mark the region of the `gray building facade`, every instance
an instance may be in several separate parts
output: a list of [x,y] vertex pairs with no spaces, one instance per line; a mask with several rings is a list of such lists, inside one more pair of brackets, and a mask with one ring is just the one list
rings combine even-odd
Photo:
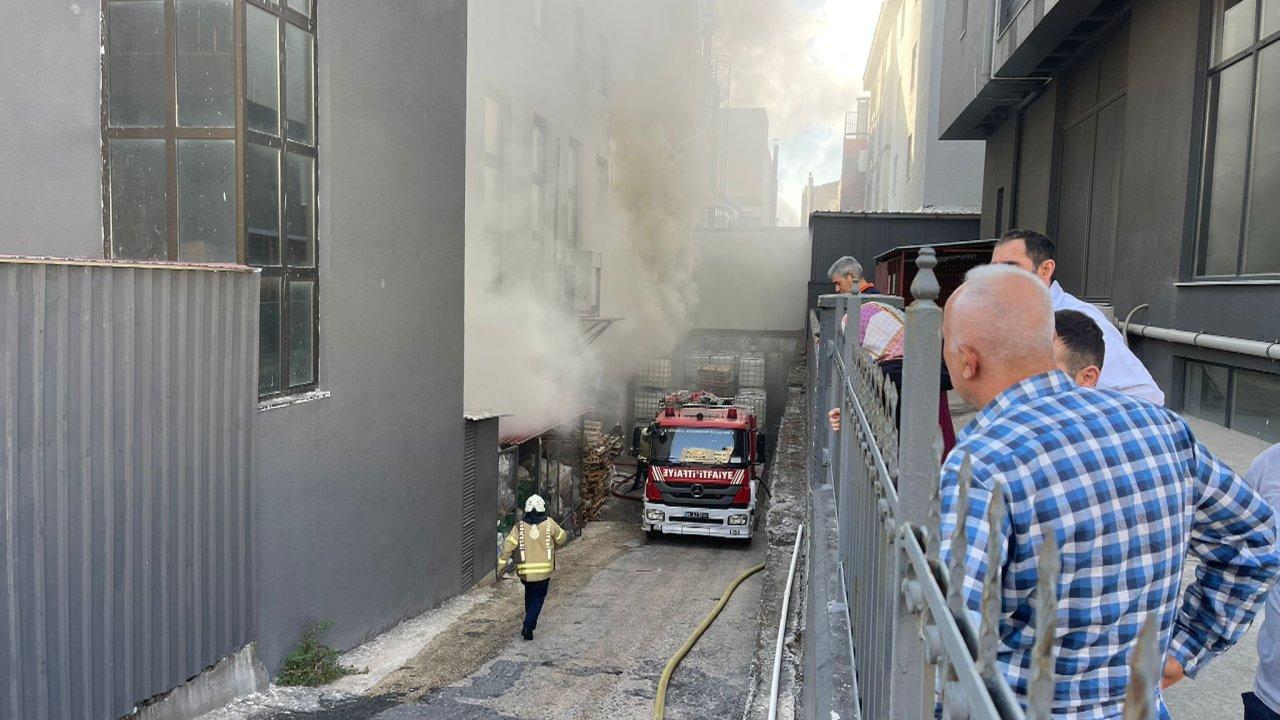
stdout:
[[96,0],[61,5],[0,3],[0,167],[0,216],[5,222],[0,254],[95,259],[233,263],[256,267],[262,282],[258,399],[253,426],[254,630],[263,662],[272,673],[311,622],[331,621],[327,642],[344,649],[454,595],[476,576],[463,543],[464,492],[463,293],[467,4],[465,0],[398,0],[357,4],[328,0]]
[[[981,233],[988,237],[1014,226],[1044,230],[1058,242],[1058,277],[1065,289],[1083,298],[1113,306],[1117,317],[1154,328],[1189,331],[1185,336],[1159,331],[1164,340],[1130,338],[1174,408],[1271,441],[1280,441],[1280,373],[1276,318],[1280,316],[1280,236],[1276,235],[1280,188],[1280,17],[1255,0],[1015,2],[953,0],[947,4],[940,125],[943,140],[986,140]],[[1209,342],[1209,335],[1261,343]]]

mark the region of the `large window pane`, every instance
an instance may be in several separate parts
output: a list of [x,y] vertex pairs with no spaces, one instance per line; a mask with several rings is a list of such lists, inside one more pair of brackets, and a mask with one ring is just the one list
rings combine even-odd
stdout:
[[148,260],[158,260],[167,258],[168,223],[165,197],[166,177],[165,144],[164,140],[126,140],[116,139],[109,142],[110,204],[110,231],[113,258]]
[[315,208],[314,203],[314,159],[296,154],[287,154],[285,172],[286,191],[285,196],[285,265],[310,266],[314,265]]
[[289,387],[295,387],[310,384],[314,381],[313,358],[314,287],[312,282],[288,282],[289,319]]
[[177,145],[178,219],[178,258],[185,261],[208,262],[236,262],[235,144],[233,140],[179,140]]
[[1215,63],[1232,56],[1252,44],[1255,38],[1255,18],[1256,0],[1218,0],[1217,36],[1215,44]]
[[234,127],[234,36],[231,0],[176,0],[177,84],[177,116],[179,125],[205,127]]
[[1269,442],[1280,442],[1280,376],[1244,370],[1235,370],[1235,388],[1231,427],[1236,430],[1260,438]]
[[1184,414],[1196,417],[1225,426],[1227,421],[1226,404],[1228,385],[1228,368],[1191,361],[1186,361],[1184,381],[1182,410]]
[[279,136],[279,54],[278,21],[274,16],[251,5],[246,5],[246,93],[245,115],[247,126],[251,129]]
[[1280,0],[1264,0],[1263,5],[1262,31],[1261,33],[1264,38],[1280,30]]
[[285,29],[286,104],[287,139],[308,144],[314,143],[314,121],[313,40],[307,32],[286,22]]
[[1245,60],[1224,70],[1214,78],[1216,101],[1216,121],[1212,144],[1212,167],[1206,172],[1208,200],[1202,207],[1208,214],[1203,241],[1205,250],[1202,272],[1209,275],[1235,274],[1238,259],[1251,96],[1252,63]]
[[253,265],[278,265],[280,261],[279,202],[280,150],[248,142],[245,149],[245,173],[246,263]]
[[281,326],[280,279],[263,277],[261,283],[259,361],[259,394],[269,394],[282,390],[280,346],[281,342]]
[[1252,151],[1248,234],[1246,243],[1244,273],[1280,273],[1280,43],[1274,43],[1260,52],[1255,115],[1254,140]]
[[107,5],[109,41],[107,55],[109,82],[107,97],[109,124],[116,127],[165,126],[165,43],[163,2],[156,0],[137,0],[130,2],[112,2]]
[[287,7],[288,7],[304,15],[309,17],[311,13],[311,0],[287,0]]

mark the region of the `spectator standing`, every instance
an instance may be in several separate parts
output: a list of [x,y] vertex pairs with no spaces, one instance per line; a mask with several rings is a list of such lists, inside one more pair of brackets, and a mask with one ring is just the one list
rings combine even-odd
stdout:
[[879,292],[872,283],[865,278],[862,266],[857,260],[850,256],[843,256],[834,262],[828,271],[828,275],[833,284],[837,294],[847,294],[852,293],[865,294],[875,294]]
[[[981,411],[961,433],[941,472],[942,538],[962,524],[968,537],[963,595],[977,623],[990,546],[996,547],[1001,567],[998,663],[1015,693],[1026,703],[1032,671],[1036,616],[1037,559],[1046,541],[1060,546],[1053,717],[1118,720],[1129,679],[1129,656],[1147,616],[1156,615],[1166,660],[1164,686],[1196,673],[1203,664],[1235,643],[1250,623],[1280,564],[1271,509],[1249,486],[1196,440],[1186,423],[1173,412],[1122,393],[1080,387],[1054,366],[1052,301],[1044,283],[1021,269],[992,265],[975,268],[944,308],[943,354],[957,392]],[[964,457],[971,458],[972,483],[965,517],[958,516],[958,476]],[[1001,492],[1009,511],[1001,528],[988,526],[988,508],[994,492]],[[1178,595],[1186,556],[1199,558],[1196,578]],[[1154,698],[1162,718],[1170,717],[1158,689]],[[950,561],[950,546],[942,543],[943,561]]]
[[1101,329],[1093,320],[1083,313],[1073,310],[1059,310],[1054,313],[1055,330],[1054,335],[1054,356],[1057,367],[1071,377],[1078,385],[1091,388],[1097,387],[1105,357],[1105,343]]
[[[1264,619],[1258,635],[1258,650],[1259,660],[1254,683],[1254,690],[1243,695],[1245,720],[1280,720],[1280,587],[1274,587],[1266,596]],[[1255,459],[1245,477],[1247,483],[1275,508],[1280,507],[1280,444],[1276,444],[1264,452]]]
[[992,263],[1013,265],[1036,275],[1049,287],[1054,310],[1075,310],[1091,317],[1102,331],[1106,348],[1106,360],[1098,384],[1099,388],[1114,390],[1139,397],[1157,405],[1164,405],[1164,395],[1143,364],[1126,345],[1124,338],[1114,324],[1094,305],[1082,301],[1065,291],[1054,278],[1056,246],[1050,238],[1036,231],[1015,229],[1007,232],[999,239],[993,252]]

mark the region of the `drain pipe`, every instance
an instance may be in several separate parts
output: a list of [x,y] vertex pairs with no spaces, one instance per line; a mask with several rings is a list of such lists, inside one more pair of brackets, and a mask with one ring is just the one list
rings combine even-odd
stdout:
[[1248,340],[1239,338],[1146,325],[1131,322],[1132,317],[1140,310],[1147,308],[1147,303],[1136,307],[1128,313],[1122,327],[1122,331],[1126,337],[1130,334],[1161,341],[1275,360],[1280,360],[1280,339],[1271,342]]
[[772,675],[768,716],[768,720],[776,720],[777,712],[781,663],[783,652],[786,625],[788,620],[790,599],[804,528],[803,524],[797,526],[796,538],[780,615]]

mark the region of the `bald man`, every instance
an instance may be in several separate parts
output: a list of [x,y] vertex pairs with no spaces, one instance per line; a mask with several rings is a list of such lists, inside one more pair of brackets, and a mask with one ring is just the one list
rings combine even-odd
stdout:
[[[1032,664],[1038,555],[1050,535],[1061,549],[1054,717],[1121,718],[1131,648],[1145,619],[1153,612],[1160,622],[1161,646],[1167,649],[1164,686],[1190,675],[1236,642],[1247,627],[1280,564],[1271,509],[1254,491],[1196,440],[1180,416],[1122,392],[1081,387],[1054,365],[1054,316],[1048,287],[1031,273],[1003,264],[972,269],[944,309],[943,352],[956,392],[981,411],[960,435],[942,470],[942,538],[963,522],[969,542],[964,589],[967,604],[978,623],[989,545],[1001,549],[1000,665],[1014,691],[1026,702]],[[973,482],[966,516],[958,517],[958,474],[964,457],[971,458]],[[988,527],[988,506],[998,490],[1010,511],[1002,528]],[[1177,605],[1183,566],[1189,552],[1201,561],[1194,579]],[[1169,717],[1158,689],[1154,695],[1162,718]],[[943,543],[943,561],[951,562],[948,543]]]

